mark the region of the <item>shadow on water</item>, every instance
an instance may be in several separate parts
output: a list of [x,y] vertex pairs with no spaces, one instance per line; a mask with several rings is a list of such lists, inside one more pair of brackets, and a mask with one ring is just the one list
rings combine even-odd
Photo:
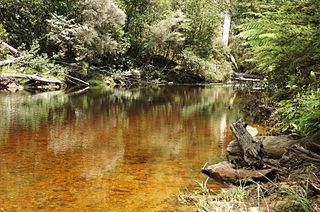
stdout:
[[[129,90],[118,89],[106,91],[84,90],[80,92],[66,93],[61,91],[33,94],[22,92],[11,94],[0,93],[0,210],[75,210],[142,211],[172,210],[180,207],[171,201],[182,189],[191,185],[201,177],[200,169],[205,162],[210,161],[211,163],[221,161],[225,154],[225,147],[232,137],[228,126],[240,116],[240,110],[236,103],[228,110],[234,94],[233,89],[219,86],[164,86]],[[212,184],[218,188],[219,184]]]

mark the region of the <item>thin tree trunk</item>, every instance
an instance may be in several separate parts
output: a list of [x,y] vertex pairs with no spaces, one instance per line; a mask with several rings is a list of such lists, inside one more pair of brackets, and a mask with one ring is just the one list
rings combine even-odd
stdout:
[[224,20],[223,34],[222,39],[223,44],[227,47],[229,42],[229,36],[231,24],[231,18],[230,11],[227,10],[225,13]]

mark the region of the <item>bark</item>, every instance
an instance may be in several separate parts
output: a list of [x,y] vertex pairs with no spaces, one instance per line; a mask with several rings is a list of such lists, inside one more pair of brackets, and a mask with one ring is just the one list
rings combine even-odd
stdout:
[[252,167],[260,168],[263,166],[262,153],[262,145],[260,141],[255,141],[248,131],[246,129],[246,124],[244,121],[240,120],[235,123],[231,124],[231,129],[233,132],[238,142],[241,152],[242,158],[247,165],[247,166]]
[[[201,172],[218,181],[223,182],[230,182],[235,183],[247,181],[268,179],[273,179],[273,177],[277,177],[277,179],[290,177],[303,177],[300,179],[309,178],[310,189],[316,193],[320,191],[320,182],[319,178],[320,168],[320,156],[319,152],[320,138],[320,129],[313,135],[297,140],[290,136],[258,136],[253,138],[246,129],[246,123],[240,120],[230,126],[231,128],[236,138],[236,139],[229,144],[227,149],[228,153],[227,156],[229,161],[230,157],[236,156],[237,157],[230,162],[223,162],[213,165],[204,167]],[[314,170],[306,177],[301,174],[306,173],[306,168]],[[252,169],[250,170],[242,167],[248,167]],[[271,167],[271,169],[264,169],[267,167]],[[310,179],[311,174],[314,177]]]
[[280,160],[280,164],[289,168],[289,169],[293,169],[304,165],[310,165],[312,164],[318,166],[316,167],[320,167],[320,130],[317,131],[317,132],[310,136],[300,139],[294,141],[287,151],[282,157]]
[[230,11],[226,11],[225,14],[224,20],[223,33],[222,40],[223,44],[227,47],[229,42],[229,36],[231,24],[231,18]]
[[[280,159],[282,156],[292,144],[296,142],[296,140],[294,140],[289,136],[258,136],[253,139],[258,140],[262,142],[262,148],[263,158]],[[241,156],[241,150],[238,144],[237,140],[232,140],[229,144],[227,148],[228,155],[231,156]]]
[[229,182],[237,184],[240,183],[244,183],[252,181],[262,181],[267,179],[264,177],[270,177],[274,174],[274,170],[273,169],[253,170],[249,170],[245,169],[237,168],[233,165],[225,161],[220,163],[213,165],[205,167],[201,170],[201,172],[214,179],[219,182]]
[[320,130],[314,133],[314,134],[298,140],[296,143],[301,145],[303,147],[315,153],[320,155]]

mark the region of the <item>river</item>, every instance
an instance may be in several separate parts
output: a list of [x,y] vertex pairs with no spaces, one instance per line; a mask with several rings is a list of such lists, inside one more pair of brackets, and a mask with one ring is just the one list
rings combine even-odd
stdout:
[[[180,191],[197,185],[196,180],[205,180],[199,171],[206,162],[214,163],[223,160],[227,143],[233,138],[228,126],[242,115],[236,99],[232,107],[227,107],[234,98],[234,91],[230,88],[217,85],[197,86],[177,86],[173,85],[127,90],[121,89],[105,90],[89,89],[75,92],[55,91],[41,93],[22,91],[14,94],[0,93],[0,211],[31,211],[35,210],[50,211],[178,211],[187,209],[177,203],[177,197]],[[211,182],[210,189],[218,188],[222,185]]]

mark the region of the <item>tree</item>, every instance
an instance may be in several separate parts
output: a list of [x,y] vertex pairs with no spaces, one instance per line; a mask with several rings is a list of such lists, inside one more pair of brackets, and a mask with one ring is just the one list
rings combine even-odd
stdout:
[[318,12],[320,8],[320,2],[313,0],[295,1],[281,1],[275,0],[273,1],[247,1],[240,3],[240,6],[251,5],[250,9],[242,18],[242,23],[239,28],[238,37],[244,40],[243,45],[247,49],[245,55],[246,59],[244,61],[251,63],[254,71],[266,74],[269,78],[271,83],[278,89],[286,88],[306,88],[310,86],[317,87],[319,83],[314,83],[316,79],[319,82],[320,77],[319,69],[320,45],[317,37],[319,34],[318,26],[320,17]]
[[89,61],[97,63],[101,62],[101,58],[108,57],[105,55],[115,55],[120,49],[119,44],[123,35],[122,26],[124,25],[126,16],[124,12],[111,0],[106,1],[102,0],[86,0],[84,8],[82,12],[82,22],[76,24],[76,19],[68,19],[64,16],[60,16],[53,14],[51,19],[46,20],[50,27],[49,38],[65,52],[70,51],[74,51],[76,54],[76,60],[81,61]]

